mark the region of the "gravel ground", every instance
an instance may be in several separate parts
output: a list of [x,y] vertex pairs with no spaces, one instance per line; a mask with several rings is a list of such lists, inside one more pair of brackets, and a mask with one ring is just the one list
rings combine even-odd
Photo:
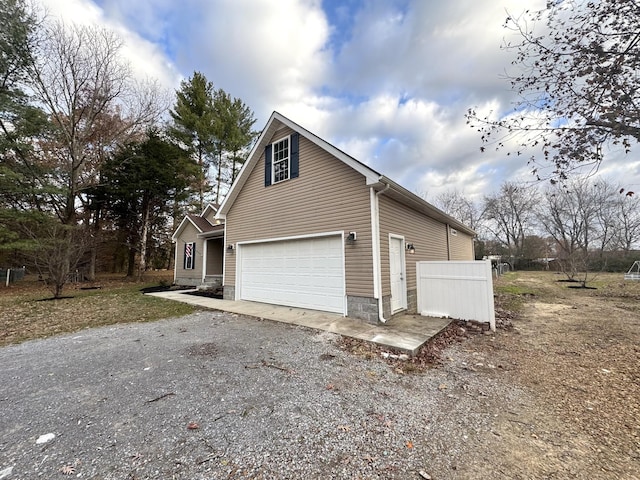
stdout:
[[[381,359],[365,359],[342,350],[336,336],[299,327],[219,312],[200,312],[189,316],[157,322],[95,329],[0,349],[0,479],[64,478],[66,474],[85,479],[213,479],[221,478],[286,479],[335,478],[436,479],[473,478],[474,465],[481,465],[499,437],[492,424],[505,404],[527,406],[526,394],[503,381],[498,369],[463,342],[445,350],[443,365],[421,374],[403,375]],[[36,443],[40,436],[51,433],[56,437],[45,443]]]

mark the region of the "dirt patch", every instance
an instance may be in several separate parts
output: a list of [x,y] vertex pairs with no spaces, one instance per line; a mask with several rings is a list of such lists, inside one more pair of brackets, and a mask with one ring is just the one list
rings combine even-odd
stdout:
[[[637,479],[640,466],[640,320],[636,309],[620,307],[625,298],[633,297],[640,286],[609,282],[601,293],[590,290],[571,290],[548,274],[544,285],[554,285],[554,290],[525,304],[522,314],[515,320],[512,331],[504,330],[491,339],[476,337],[473,347],[483,356],[507,367],[502,371],[487,371],[488,375],[497,376],[530,393],[527,405],[505,405],[496,420],[497,450],[490,453],[491,461],[474,467],[474,478],[548,478]],[[541,274],[519,274],[517,282],[535,287],[544,279]]]

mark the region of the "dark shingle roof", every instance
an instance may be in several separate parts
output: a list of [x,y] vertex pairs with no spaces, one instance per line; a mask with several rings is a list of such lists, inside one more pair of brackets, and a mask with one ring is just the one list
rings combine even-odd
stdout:
[[189,219],[200,229],[203,233],[211,231],[220,225],[213,225],[206,219],[196,214],[188,214]]

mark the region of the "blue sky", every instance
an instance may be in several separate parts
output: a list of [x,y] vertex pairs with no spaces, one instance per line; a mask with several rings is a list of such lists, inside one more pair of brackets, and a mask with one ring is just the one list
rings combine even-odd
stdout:
[[[532,181],[525,155],[516,157],[490,150],[481,154],[479,134],[467,125],[463,114],[472,106],[484,111],[507,111],[514,100],[507,81],[500,77],[512,58],[499,47],[509,32],[502,27],[508,11],[515,13],[544,6],[545,0],[322,0],[38,0],[55,16],[70,22],[102,25],[119,31],[127,45],[124,52],[137,75],[155,78],[172,92],[195,71],[202,71],[216,86],[243,100],[254,112],[260,129],[274,109],[410,189],[431,199],[445,191],[455,189],[477,199],[496,190],[504,180]],[[640,183],[640,163],[633,156],[607,162],[600,173],[634,188]]]

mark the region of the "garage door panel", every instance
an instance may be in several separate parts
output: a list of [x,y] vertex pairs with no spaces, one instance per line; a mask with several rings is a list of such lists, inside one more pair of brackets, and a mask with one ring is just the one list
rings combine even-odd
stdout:
[[240,245],[240,299],[344,313],[344,275],[343,244],[341,235],[306,239]]

